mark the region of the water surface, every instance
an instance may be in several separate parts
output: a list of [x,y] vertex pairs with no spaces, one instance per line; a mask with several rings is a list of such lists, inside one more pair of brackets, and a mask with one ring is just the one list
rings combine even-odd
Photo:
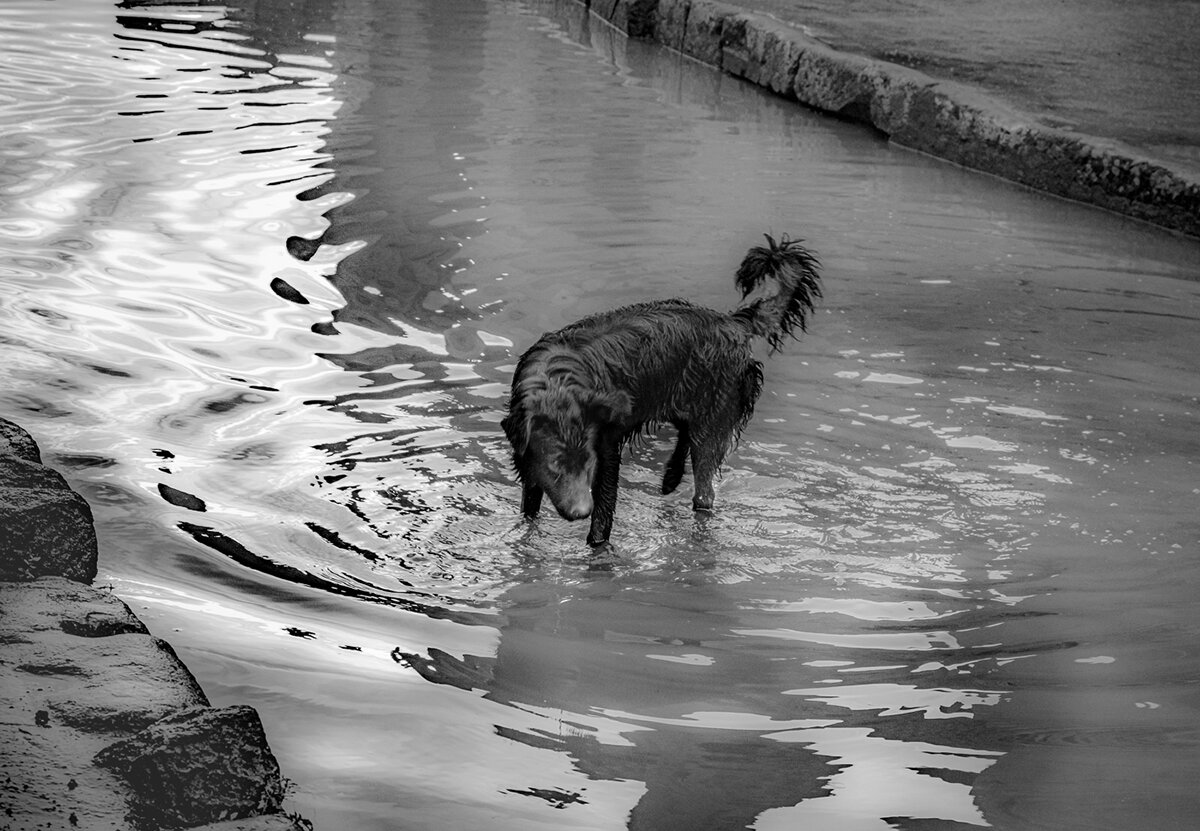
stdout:
[[[288,804],[325,828],[1068,828],[1191,827],[1200,762],[1197,588],[1199,250],[1196,243],[895,149],[862,130],[810,113],[590,22],[574,3],[446,0],[392,4],[103,5],[13,2],[0,11],[0,351],[0,413],[26,426],[94,507],[102,546],[101,578],[176,647],[215,703],[254,704],[294,788]],[[625,465],[612,550],[593,555],[577,522],[523,523],[499,421],[515,357],[542,332],[614,305],[669,296],[730,308],[733,267],[762,231],[802,236],[823,257],[827,297],[805,338],[767,361],[765,394],[719,488],[717,514],[702,522],[690,512],[690,478],[668,499],[656,494],[671,435],[633,450]]]

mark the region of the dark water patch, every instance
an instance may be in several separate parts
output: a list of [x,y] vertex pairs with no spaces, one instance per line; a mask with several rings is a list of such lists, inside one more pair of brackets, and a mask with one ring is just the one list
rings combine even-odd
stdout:
[[306,297],[285,281],[277,277],[272,279],[270,286],[272,290],[279,296],[292,302],[307,306],[310,302]]
[[53,465],[71,468],[105,468],[117,466],[119,462],[114,459],[102,456],[86,455],[55,454]]
[[325,528],[313,522],[307,522],[307,527],[326,541],[338,547],[350,552],[356,553],[370,560],[375,560],[379,559],[379,555],[360,547],[347,542],[335,531],[331,529]]
[[277,563],[264,556],[256,554],[229,536],[212,528],[184,522],[178,524],[179,529],[191,536],[199,543],[220,553],[240,565],[299,586],[314,588],[327,593],[383,604],[427,615],[433,618],[444,618],[464,622],[472,621],[473,617],[469,612],[460,612],[396,597],[389,597],[373,591],[305,572],[285,564]]
[[198,512],[205,512],[207,508],[204,500],[191,494],[160,482],[157,489],[164,500],[175,506]]

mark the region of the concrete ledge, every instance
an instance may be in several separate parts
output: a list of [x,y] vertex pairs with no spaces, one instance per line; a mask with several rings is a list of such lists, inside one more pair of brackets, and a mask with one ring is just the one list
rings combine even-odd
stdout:
[[676,51],[806,105],[872,127],[901,145],[1074,201],[1090,204],[1200,238],[1200,178],[1121,143],[1048,127],[971,87],[939,80],[903,66],[838,51],[775,19],[709,0],[579,0],[595,14],[632,37],[656,40]]
[[90,584],[96,573],[96,541],[90,510],[59,474],[41,465],[37,443],[20,427],[0,418],[0,693],[6,706],[0,715],[0,827],[6,829],[114,829],[203,828],[212,831],[301,831],[312,828],[306,820],[282,814],[283,781],[256,712],[248,707],[212,708],[198,683],[167,643],[152,636],[124,602]]

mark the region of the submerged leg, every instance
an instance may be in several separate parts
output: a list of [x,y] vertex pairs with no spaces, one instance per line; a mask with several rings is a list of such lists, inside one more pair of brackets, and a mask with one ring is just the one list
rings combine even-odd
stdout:
[[725,429],[714,430],[693,430],[690,447],[693,467],[694,483],[693,507],[695,511],[712,512],[715,497],[714,482],[730,444],[731,437]]
[[607,542],[610,534],[614,516],[619,482],[620,452],[621,448],[619,434],[614,431],[609,431],[597,438],[597,466],[592,488],[593,508],[591,523],[587,541],[591,546],[598,546]]
[[526,518],[533,518],[538,514],[541,506],[543,495],[543,489],[535,484],[526,482],[522,483],[522,509],[523,513]]
[[719,467],[719,461],[698,460],[693,453],[694,484],[693,507],[694,511],[712,512],[715,497],[714,480]]
[[678,487],[684,473],[685,463],[690,447],[690,431],[687,421],[675,421],[674,423],[679,432],[676,445],[666,466],[662,486],[662,494],[670,494]]

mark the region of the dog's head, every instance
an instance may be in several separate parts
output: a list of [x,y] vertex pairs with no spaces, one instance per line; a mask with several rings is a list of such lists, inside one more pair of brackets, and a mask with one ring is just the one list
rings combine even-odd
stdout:
[[603,431],[622,430],[632,413],[632,400],[624,391],[591,391],[578,387],[556,386],[542,389],[525,396],[514,395],[509,414],[502,423],[514,451],[514,462],[520,478],[542,488],[563,517],[569,520],[581,519],[590,515],[593,507],[592,488],[596,475],[598,438]]

